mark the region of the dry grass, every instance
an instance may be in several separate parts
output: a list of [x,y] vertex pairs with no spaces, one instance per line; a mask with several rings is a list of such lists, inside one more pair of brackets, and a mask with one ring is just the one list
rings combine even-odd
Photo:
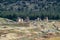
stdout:
[[[55,29],[52,22],[43,22],[43,21],[42,22],[38,22],[36,21],[37,24],[36,25],[33,24],[33,22],[31,26],[29,25],[29,23],[20,23],[20,24],[16,24],[16,25],[13,24],[13,25],[10,25],[10,24],[9,25],[7,24],[7,25],[4,25],[2,24],[2,25],[0,25],[0,38],[2,34],[4,36],[4,35],[7,35],[7,37],[3,37],[1,39],[7,38],[6,40],[8,39],[9,40],[8,37],[9,36],[9,38],[12,36],[12,39],[10,39],[10,40],[60,40],[60,31],[57,30],[56,28]],[[60,26],[59,24],[60,24],[59,22],[56,22],[55,25],[57,25]],[[51,31],[53,34],[49,34]],[[56,35],[54,35],[54,33],[56,33]],[[15,39],[15,36],[17,39]],[[14,36],[14,34],[16,35]],[[41,26],[41,25],[43,25]],[[48,31],[48,30],[50,30]],[[57,35],[57,34],[59,34]],[[59,37],[58,36],[59,35]],[[13,38],[14,37],[14,39]],[[3,19],[2,19],[3,20]],[[33,26],[32,25],[33,25]],[[3,26],[3,27],[2,27]],[[29,27],[30,26],[30,27]],[[10,36],[11,35],[11,36]],[[57,37],[56,36],[57,36]]]
[[60,37],[53,37],[48,39],[46,40],[60,40]]

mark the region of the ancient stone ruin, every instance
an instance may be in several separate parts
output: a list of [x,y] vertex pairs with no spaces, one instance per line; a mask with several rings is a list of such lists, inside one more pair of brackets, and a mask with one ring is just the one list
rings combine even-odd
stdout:
[[[24,21],[22,18],[18,17],[17,23],[21,25],[19,26],[23,25],[24,26],[33,26],[34,25],[40,26],[39,23],[39,21],[42,21],[48,22],[48,17],[44,17],[46,18],[43,20],[42,20],[38,17],[35,21],[36,22],[32,24],[30,19],[28,18],[30,17],[26,17],[26,19]],[[35,23],[36,23],[37,24],[35,24]]]
[[25,17],[27,18],[24,20],[22,18],[18,17],[17,22],[20,26],[26,26],[26,27],[30,25],[30,22],[29,17]]
[[30,21],[29,17],[25,17],[27,18],[23,21],[28,22]]
[[48,17],[45,17],[44,21],[48,22]]
[[23,19],[19,17],[18,16],[17,22],[19,23],[23,23]]
[[41,18],[37,18],[37,21],[41,20],[39,19]]

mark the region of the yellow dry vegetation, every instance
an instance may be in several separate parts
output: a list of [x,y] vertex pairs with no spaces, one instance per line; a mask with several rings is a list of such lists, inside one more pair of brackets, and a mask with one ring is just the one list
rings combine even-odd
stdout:
[[48,40],[60,40],[60,37],[55,37],[47,39]]

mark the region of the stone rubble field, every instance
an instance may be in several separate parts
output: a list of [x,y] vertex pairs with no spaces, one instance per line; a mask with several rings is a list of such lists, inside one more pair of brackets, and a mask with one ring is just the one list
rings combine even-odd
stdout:
[[0,40],[60,40],[60,22],[58,21],[47,22],[43,21],[31,21],[33,22],[29,22],[31,23],[30,26],[26,27],[27,26],[20,26],[20,23],[17,27],[17,25],[14,25],[10,24],[12,25],[8,24],[10,25],[4,24],[0,24]]

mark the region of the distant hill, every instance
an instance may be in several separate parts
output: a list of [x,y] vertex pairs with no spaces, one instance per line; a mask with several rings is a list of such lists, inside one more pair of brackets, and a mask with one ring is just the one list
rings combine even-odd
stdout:
[[58,5],[58,8],[60,4],[60,0],[0,0],[0,10],[5,11],[9,10],[8,11],[14,10],[12,11],[24,11],[25,8],[26,10],[25,11],[29,10],[36,11],[40,11],[40,9],[45,9],[46,10],[50,8],[56,8]]
[[31,18],[29,19],[33,19],[34,17],[34,19],[38,17],[42,18],[42,19],[47,16],[50,18],[48,19],[60,19],[60,0],[0,0],[0,17],[3,17],[11,19],[16,20],[17,17],[21,17],[24,18],[28,16]]

